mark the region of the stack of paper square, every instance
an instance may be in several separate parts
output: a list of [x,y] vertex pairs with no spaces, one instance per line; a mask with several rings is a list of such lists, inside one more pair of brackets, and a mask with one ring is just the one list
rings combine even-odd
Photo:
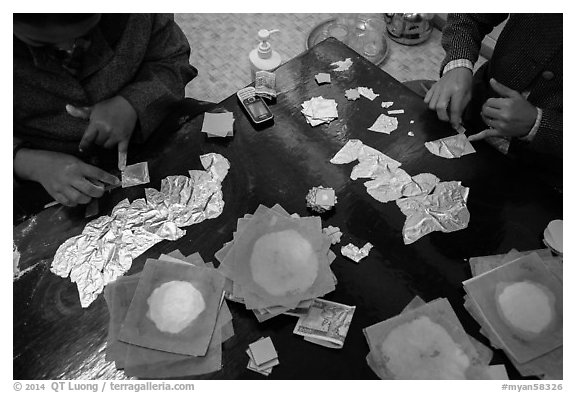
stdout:
[[313,127],[323,123],[328,123],[337,118],[338,116],[336,100],[330,99],[326,99],[321,96],[317,97],[314,97],[300,105],[304,108],[300,111],[304,114],[308,123]]
[[278,205],[271,208],[260,205],[253,215],[249,214],[238,220],[237,230],[232,241],[226,244],[214,255],[220,262],[219,271],[228,278],[226,289],[228,299],[242,303],[256,315],[257,319],[261,322],[283,313],[299,316],[305,314],[315,298],[320,297],[334,290],[337,281],[330,268],[330,263],[335,259],[335,255],[329,248],[331,244],[330,238],[323,234],[320,217],[303,217],[291,216]]
[[249,345],[249,347],[246,352],[250,359],[247,368],[266,376],[270,375],[274,366],[279,365],[278,355],[270,337],[264,337]]
[[134,275],[121,277],[106,287],[104,294],[109,310],[110,318],[106,359],[115,362],[117,368],[124,369],[125,375],[143,378],[169,378],[207,374],[220,370],[222,366],[222,344],[234,335],[232,316],[223,297],[224,278],[210,263],[206,265],[198,253],[185,258],[180,252],[161,256],[159,260],[148,259],[142,272]]
[[212,113],[207,112],[204,115],[203,123],[201,132],[206,133],[208,137],[222,137],[233,136],[233,126],[234,118],[232,112]]
[[427,303],[416,297],[399,315],[363,329],[370,349],[366,359],[369,366],[381,379],[490,379],[494,376],[488,366],[492,356],[492,351],[466,333],[447,299],[441,298]]
[[473,278],[463,282],[466,293],[464,306],[481,326],[480,332],[490,339],[492,346],[503,349],[522,376],[536,376],[546,379],[562,379],[563,315],[563,294],[562,265],[561,258],[553,256],[548,249],[520,253],[514,249],[508,254],[471,258],[470,262]]

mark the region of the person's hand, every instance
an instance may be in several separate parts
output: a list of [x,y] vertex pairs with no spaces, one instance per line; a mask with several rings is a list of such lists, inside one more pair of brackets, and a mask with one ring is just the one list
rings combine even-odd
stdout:
[[14,169],[17,175],[25,179],[39,182],[56,201],[66,206],[75,206],[79,204],[87,204],[94,198],[99,198],[104,194],[104,184],[116,185],[120,183],[118,178],[94,166],[85,163],[76,157],[62,153],[41,150],[21,149],[16,156],[14,162]]
[[129,142],[137,121],[137,113],[130,103],[124,98],[120,96],[116,96],[98,103],[91,107],[82,107],[80,108],[70,105],[65,106],[67,111],[72,116],[89,120],[89,124],[85,131],[79,146],[79,150],[83,151],[94,144],[108,148],[118,147],[118,151],[124,153],[127,151]]
[[520,93],[501,84],[494,79],[490,79],[490,83],[495,92],[499,94],[502,98],[491,98],[486,101],[482,108],[481,115],[484,121],[490,128],[467,138],[471,141],[483,139],[489,136],[512,137],[521,137],[525,136],[529,133],[535,122],[537,117],[537,109],[523,97]]
[[461,124],[462,120],[462,113],[471,99],[472,89],[472,71],[464,67],[459,67],[451,70],[444,74],[438,82],[433,85],[426,95],[424,101],[430,109],[436,111],[440,120],[449,121],[454,129],[458,128]]

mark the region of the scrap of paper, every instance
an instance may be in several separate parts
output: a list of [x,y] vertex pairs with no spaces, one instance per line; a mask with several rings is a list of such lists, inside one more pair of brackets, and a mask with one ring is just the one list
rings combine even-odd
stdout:
[[345,91],[345,97],[350,101],[354,101],[360,98],[360,93],[359,93],[357,88],[352,88],[354,89],[349,89]]
[[125,167],[124,171],[122,171],[122,188],[125,188],[149,183],[150,181],[147,162],[143,162],[131,165]]
[[346,60],[341,61],[337,61],[333,63],[331,63],[332,66],[336,66],[336,68],[332,70],[334,71],[345,71],[349,69],[352,64],[353,64],[351,59],[349,58],[344,59]]
[[255,94],[270,100],[274,99],[277,95],[276,86],[276,78],[274,73],[272,72],[262,70],[255,73]]
[[466,129],[464,128],[462,124],[460,124],[456,130],[458,134],[464,134],[466,133]]
[[397,110],[389,110],[387,113],[389,114],[387,115],[403,114],[404,114],[404,110],[403,109],[399,109]]
[[349,328],[356,307],[342,304],[321,299],[314,299],[306,315],[300,317],[292,333],[303,336],[305,340],[316,344],[331,348],[339,349],[343,347]]
[[204,115],[203,123],[201,132],[205,133],[210,137],[225,137],[233,135],[233,126],[234,118],[232,112],[212,113],[206,112]]
[[316,82],[320,85],[322,84],[331,83],[331,81],[330,74],[326,73],[319,73],[315,75]]
[[371,243],[367,242],[361,249],[357,247],[351,243],[341,248],[342,255],[352,260],[357,263],[368,255],[373,246]]
[[386,116],[385,114],[380,114],[374,123],[368,130],[381,133],[389,134],[398,128],[398,122],[397,118],[393,117]]
[[221,183],[229,169],[229,163],[221,154],[209,153],[200,157],[205,170],[190,171],[190,176],[170,176],[162,180],[161,191],[149,188],[145,190],[146,199],[136,199],[131,203],[126,199],[117,204],[113,209],[110,216],[101,216],[87,224],[82,233],[65,241],[57,250],[51,266],[51,271],[64,278],[70,276],[71,281],[77,284],[82,307],[88,307],[102,291],[105,285],[122,275],[131,267],[132,260],[157,243],[163,240],[175,240],[183,236],[187,232],[179,228],[219,216],[223,209],[224,203],[222,198]]
[[459,158],[465,155],[475,153],[475,150],[464,134],[460,134],[433,141],[425,142],[425,146],[431,153],[440,157],[452,159],[453,158]]
[[330,240],[332,245],[339,243],[341,239],[342,233],[339,228],[339,227],[328,226],[328,227],[323,229],[322,231]]
[[395,102],[389,101],[385,101],[387,102],[382,102],[381,105],[382,108],[387,108],[391,107],[394,103]]
[[321,96],[317,97],[314,97],[300,105],[304,108],[301,111],[304,115],[308,123],[313,127],[323,123],[328,123],[337,118],[338,116],[336,100],[330,99],[326,99]]
[[372,101],[377,97],[380,95],[373,92],[372,88],[362,87],[358,87],[357,89],[359,93],[359,94]]

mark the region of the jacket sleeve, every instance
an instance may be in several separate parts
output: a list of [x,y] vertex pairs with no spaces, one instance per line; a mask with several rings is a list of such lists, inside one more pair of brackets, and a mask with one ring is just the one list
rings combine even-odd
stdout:
[[172,105],[184,98],[186,84],[197,75],[197,70],[189,64],[190,48],[186,37],[173,19],[164,14],[152,14],[152,30],[145,57],[132,83],[120,91],[119,95],[125,98],[136,110],[138,117],[138,124],[133,136],[138,140],[146,140],[162,121],[169,112]]
[[475,64],[478,59],[482,41],[486,35],[507,18],[508,14],[448,14],[447,20],[443,32],[441,42],[446,54],[440,68],[440,75],[446,65],[451,61],[461,59],[466,59]]
[[530,143],[528,148],[557,157],[563,157],[563,144],[562,130],[563,126],[562,113],[549,109],[542,109],[542,117],[540,125],[533,140]]

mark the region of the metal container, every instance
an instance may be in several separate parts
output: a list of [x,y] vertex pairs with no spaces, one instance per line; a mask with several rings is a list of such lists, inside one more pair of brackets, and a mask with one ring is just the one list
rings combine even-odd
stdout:
[[390,38],[399,43],[406,45],[415,45],[427,40],[431,34],[433,27],[431,21],[434,15],[435,14],[417,13],[387,13],[383,15],[386,22],[386,29]]

